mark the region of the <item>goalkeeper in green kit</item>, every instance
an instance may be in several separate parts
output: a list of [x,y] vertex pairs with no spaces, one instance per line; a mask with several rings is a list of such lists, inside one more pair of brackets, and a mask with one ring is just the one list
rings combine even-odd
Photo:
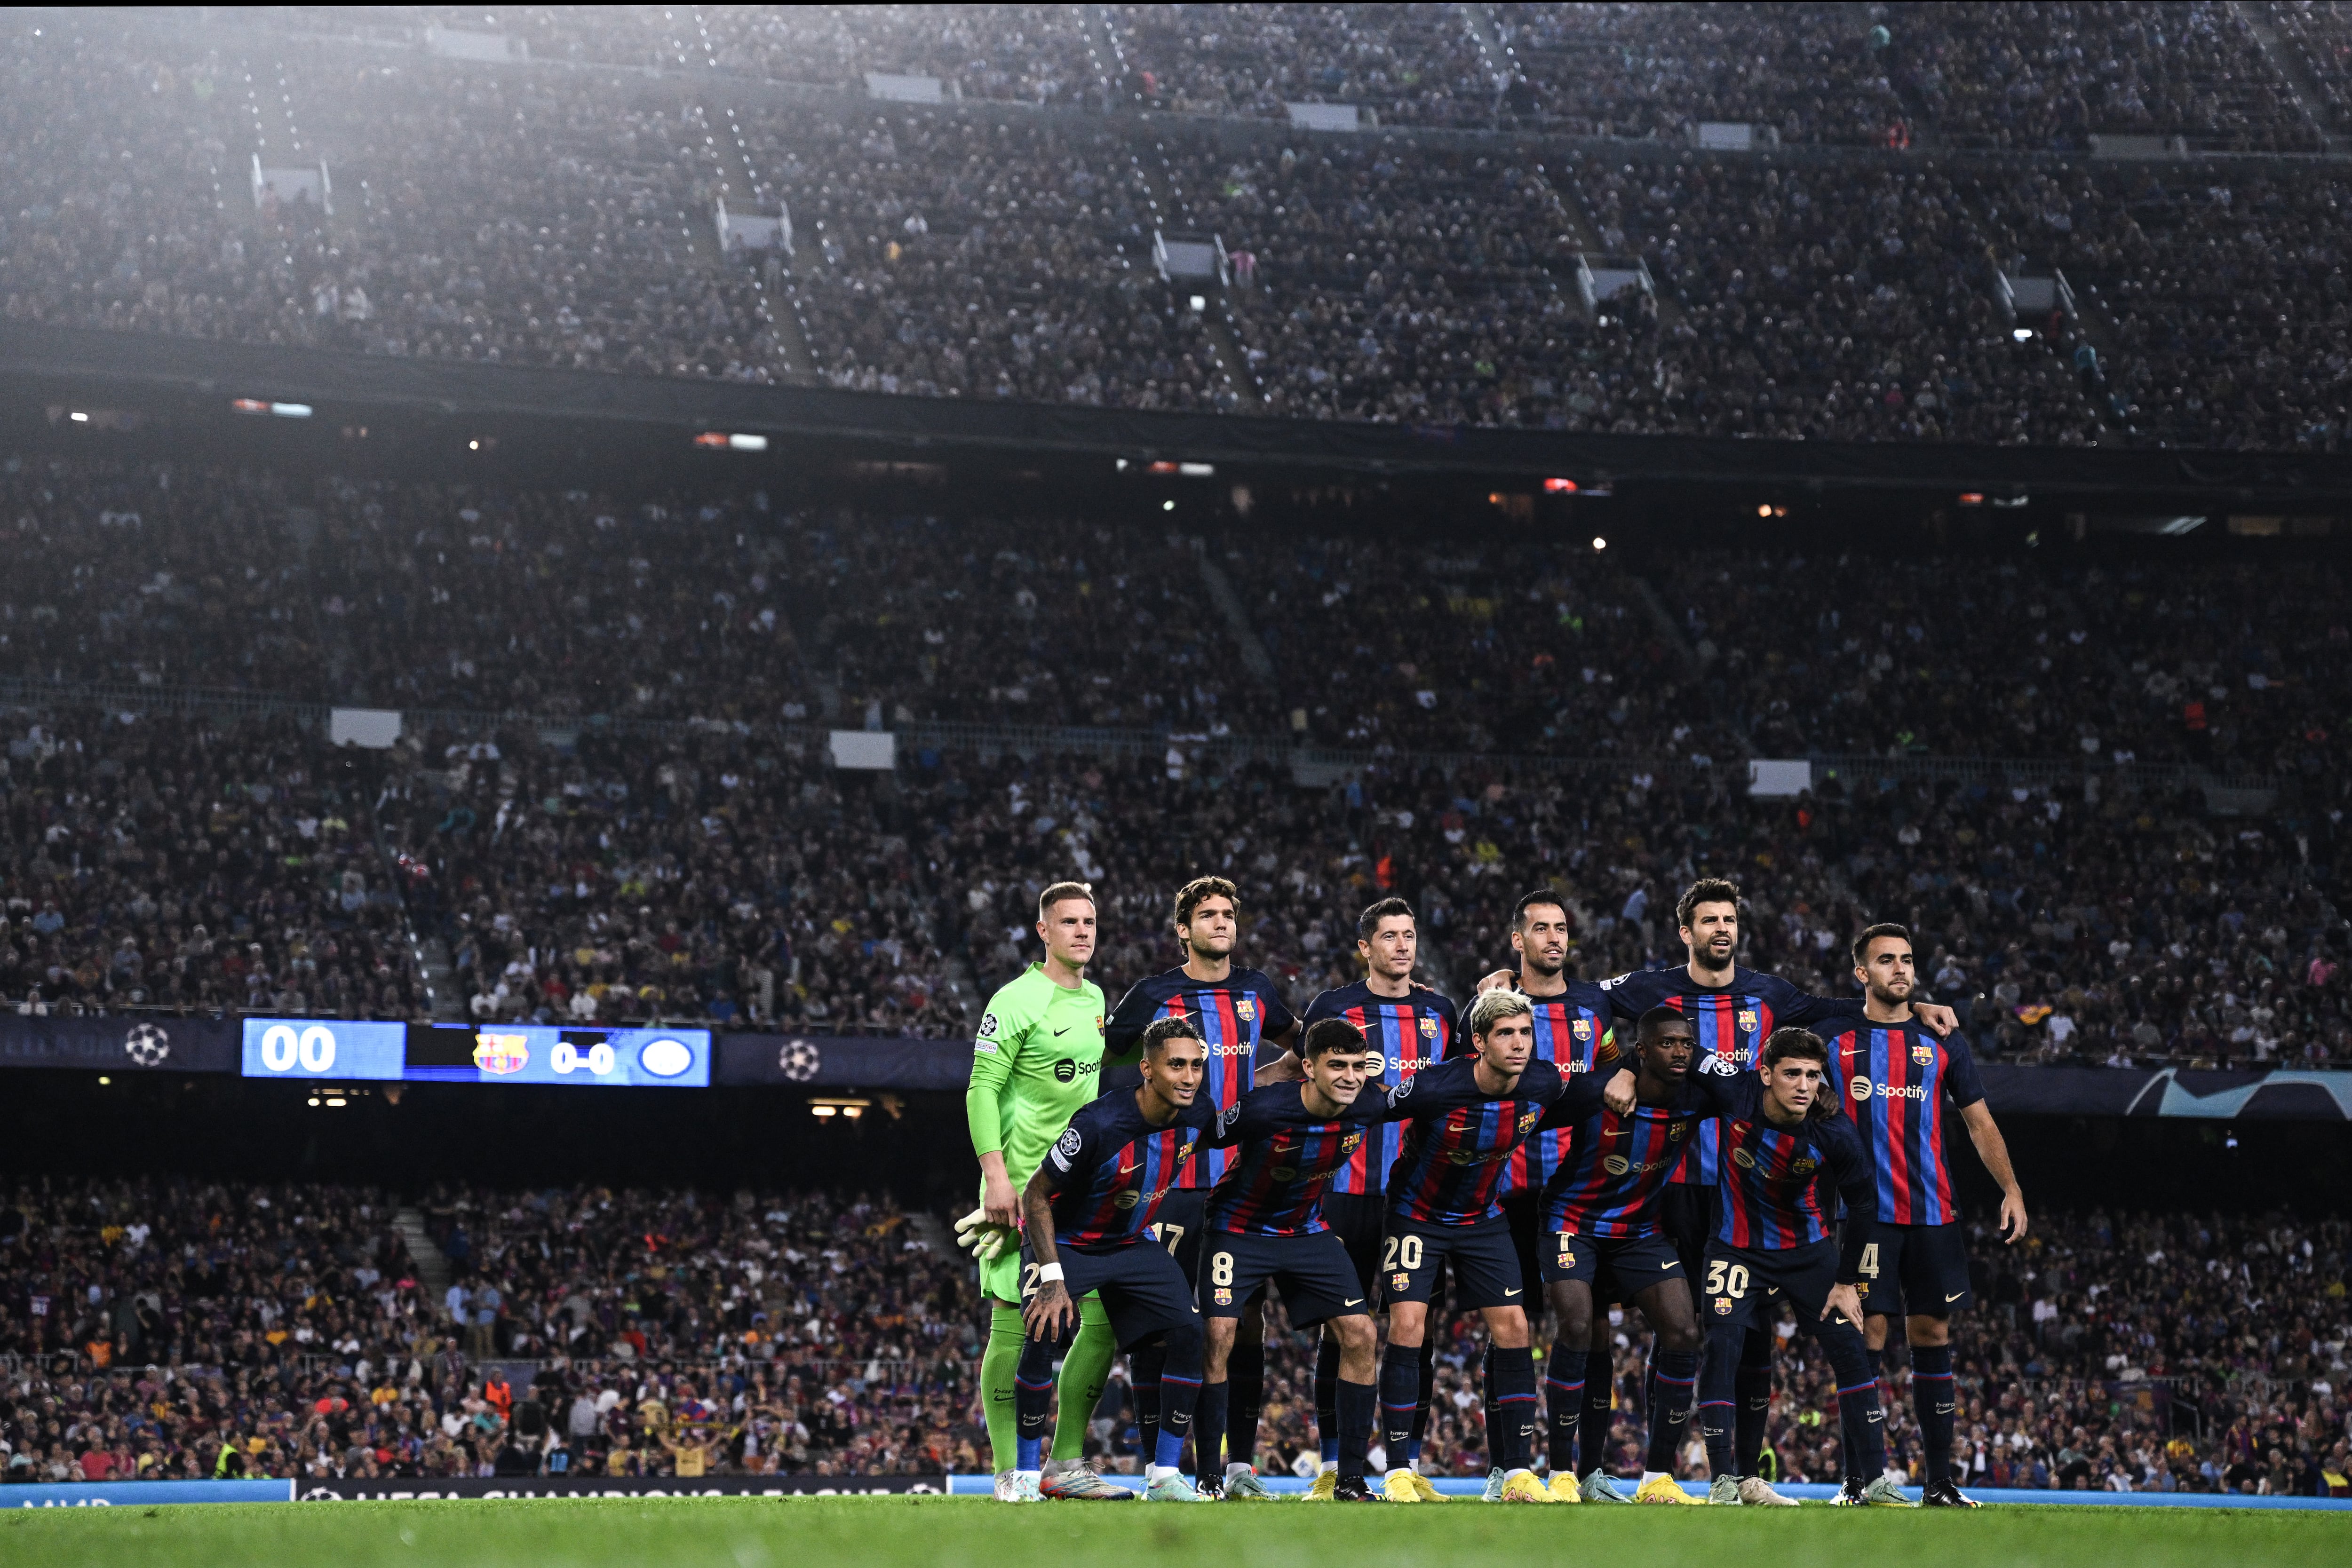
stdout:
[[1040,894],[1038,929],[1047,955],[993,994],[978,1030],[967,1101],[968,1124],[982,1172],[982,1207],[958,1224],[959,1240],[974,1250],[992,1320],[980,1377],[1000,1502],[1050,1497],[1123,1501],[1134,1494],[1105,1480],[1083,1463],[1083,1437],[1116,1353],[1116,1339],[1098,1299],[1082,1302],[1081,1327],[1064,1358],[1052,1458],[1040,1465],[1045,1388],[1051,1376],[1051,1345],[1025,1346],[1018,1229],[1020,1193],[1076,1112],[1099,1095],[1105,994],[1083,976],[1096,944],[1097,913],[1089,886],[1065,881]]

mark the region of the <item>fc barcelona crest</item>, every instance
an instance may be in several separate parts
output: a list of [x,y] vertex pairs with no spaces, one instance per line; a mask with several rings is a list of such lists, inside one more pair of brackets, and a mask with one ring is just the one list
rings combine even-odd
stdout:
[[1395,1291],[1403,1291],[1410,1288],[1411,1281],[1409,1273],[1401,1271],[1391,1274],[1391,1288]]
[[1915,1064],[1924,1067],[1929,1065],[1933,1060],[1933,1048],[1924,1043],[1915,1043],[1910,1051],[1911,1059]]
[[1737,1027],[1742,1033],[1753,1033],[1759,1029],[1759,1015],[1755,1009],[1742,1009],[1737,1012]]
[[1434,1040],[1438,1033],[1438,1021],[1433,1016],[1424,1014],[1418,1019],[1420,1034],[1425,1039]]
[[1217,1287],[1214,1291],[1214,1304],[1221,1306],[1232,1305],[1233,1292],[1230,1288]]
[[1717,1314],[1727,1317],[1733,1310],[1733,1300],[1728,1297],[1717,1297],[1715,1301],[1714,1307]]
[[1572,1037],[1580,1042],[1588,1043],[1591,1040],[1593,1032],[1591,1021],[1588,1019],[1580,1018],[1571,1022],[1570,1030]]
[[1254,1022],[1257,1015],[1255,1002],[1249,998],[1244,998],[1237,999],[1234,1005],[1235,1017],[1244,1022]]

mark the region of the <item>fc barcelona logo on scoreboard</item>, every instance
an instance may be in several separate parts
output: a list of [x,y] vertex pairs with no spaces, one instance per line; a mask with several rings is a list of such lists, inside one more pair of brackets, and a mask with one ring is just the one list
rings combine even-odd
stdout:
[[529,1039],[521,1034],[478,1033],[472,1058],[478,1070],[496,1075],[509,1075],[521,1071],[530,1061]]

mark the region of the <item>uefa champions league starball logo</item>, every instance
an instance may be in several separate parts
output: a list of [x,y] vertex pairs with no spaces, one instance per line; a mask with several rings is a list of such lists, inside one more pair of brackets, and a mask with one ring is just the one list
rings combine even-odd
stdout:
[[792,1039],[780,1047],[778,1061],[779,1071],[789,1080],[797,1082],[809,1082],[817,1076],[821,1063],[821,1052],[816,1045],[805,1039]]
[[131,1062],[143,1068],[159,1067],[169,1058],[171,1050],[168,1033],[161,1025],[151,1022],[141,1022],[131,1026],[126,1034],[123,1044],[124,1054]]

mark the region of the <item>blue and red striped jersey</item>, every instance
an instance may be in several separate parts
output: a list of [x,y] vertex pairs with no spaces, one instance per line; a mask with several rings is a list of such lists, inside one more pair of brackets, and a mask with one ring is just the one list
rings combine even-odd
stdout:
[[[1754,1065],[1758,1050],[1775,1029],[1785,1026],[1811,1027],[1862,1018],[1861,999],[1826,998],[1805,992],[1782,977],[1735,967],[1729,985],[1712,988],[1695,979],[1685,964],[1660,969],[1634,971],[1601,983],[1618,1019],[1636,1021],[1642,1013],[1660,1005],[1673,1007],[1693,1019],[1698,1051],[1747,1069]],[[1671,1179],[1677,1183],[1713,1184],[1717,1180],[1717,1128],[1711,1123],[1703,1125],[1683,1167]]]
[[1597,1071],[1575,1082],[1569,1095],[1547,1118],[1538,1135],[1555,1123],[1567,1123],[1574,1134],[1568,1155],[1545,1187],[1545,1223],[1549,1230],[1608,1239],[1651,1237],[1659,1232],[1662,1194],[1702,1125],[1710,1124],[1734,1103],[1730,1087],[1741,1070],[1703,1055],[1664,1103],[1640,1105],[1622,1116],[1601,1103],[1599,1092],[1606,1078]]
[[[1868,1155],[1852,1121],[1841,1113],[1810,1117],[1790,1127],[1774,1124],[1763,1113],[1764,1081],[1759,1075],[1742,1072],[1732,1089],[1732,1107],[1721,1120],[1720,1210],[1716,1238],[1732,1247],[1765,1250],[1789,1249],[1817,1243],[1832,1235],[1832,1218],[1818,1188],[1825,1171],[1851,1211],[1863,1212],[1871,1201],[1871,1168]],[[1852,1283],[1864,1238],[1864,1227],[1848,1225],[1839,1279]]]
[[1328,1228],[1321,1214],[1321,1196],[1381,1127],[1386,1114],[1386,1096],[1369,1086],[1339,1117],[1320,1117],[1305,1107],[1302,1083],[1292,1082],[1262,1086],[1221,1114],[1209,1144],[1238,1151],[1208,1197],[1206,1224],[1213,1231],[1286,1237],[1318,1233]]
[[1164,1126],[1148,1122],[1139,1105],[1139,1090],[1118,1088],[1089,1103],[1074,1115],[1039,1167],[1050,1192],[1056,1245],[1091,1250],[1134,1242],[1153,1224],[1157,1210],[1199,1143],[1209,1137],[1218,1114],[1216,1105],[1203,1093]]
[[[1261,971],[1235,967],[1223,982],[1193,980],[1181,967],[1139,982],[1123,996],[1103,1029],[1107,1056],[1133,1053],[1142,1031],[1160,1018],[1190,1017],[1201,1027],[1209,1061],[1201,1094],[1221,1105],[1235,1104],[1255,1087],[1255,1054],[1262,1038],[1285,1034],[1297,1023],[1274,982]],[[1176,1184],[1182,1187],[1212,1186],[1233,1157],[1228,1151],[1202,1149]]]
[[1882,1223],[1943,1226],[1958,1218],[1944,1134],[1943,1105],[1959,1109],[1984,1100],[1984,1090],[1969,1047],[1958,1033],[1941,1039],[1914,1020],[1892,1024],[1862,1023],[1845,1027],[1830,1037],[1832,1087],[1846,1097],[1846,1105],[1869,1147],[1875,1176],[1875,1216]]
[[1459,1056],[1427,1068],[1388,1092],[1389,1113],[1410,1118],[1399,1161],[1391,1174],[1389,1210],[1392,1216],[1418,1223],[1465,1226],[1498,1217],[1502,1179],[1510,1155],[1540,1122],[1547,1109],[1567,1092],[1568,1080],[1552,1062],[1531,1060],[1514,1083],[1500,1094],[1487,1094],[1475,1081],[1477,1058]]
[[[1454,1001],[1431,988],[1415,983],[1405,998],[1374,995],[1363,982],[1318,994],[1303,1016],[1307,1026],[1328,1017],[1343,1019],[1361,1030],[1381,1068],[1376,1083],[1368,1083],[1365,1095],[1374,1099],[1430,1064],[1449,1055],[1458,1034],[1458,1014]],[[1332,1179],[1328,1191],[1346,1194],[1376,1194],[1384,1190],[1387,1175],[1402,1150],[1402,1127],[1390,1123],[1370,1132]]]
[[[1597,983],[1570,979],[1567,992],[1558,996],[1528,998],[1533,1010],[1534,1058],[1554,1062],[1566,1076],[1591,1073],[1612,1031],[1611,1000]],[[1503,1179],[1502,1193],[1543,1188],[1567,1155],[1573,1134],[1570,1125],[1542,1125],[1511,1156]],[[1457,1041],[1455,1051],[1466,1054],[1471,1049],[1466,1038]]]

